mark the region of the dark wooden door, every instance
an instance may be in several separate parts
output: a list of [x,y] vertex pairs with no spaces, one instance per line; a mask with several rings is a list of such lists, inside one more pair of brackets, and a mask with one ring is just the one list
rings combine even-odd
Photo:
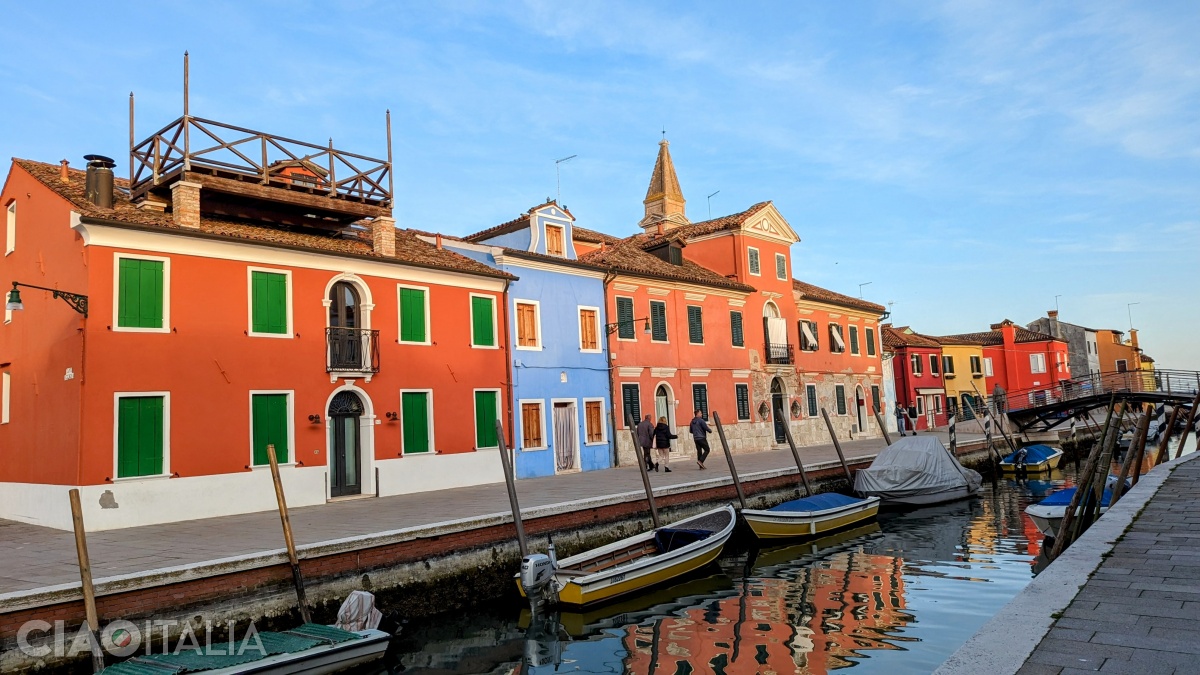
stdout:
[[787,422],[787,412],[784,400],[783,387],[777,378],[772,381],[771,390],[771,405],[772,409],[771,414],[774,421],[774,435],[776,443],[782,443],[786,442],[785,429]]
[[360,494],[362,490],[360,420],[363,410],[362,401],[353,393],[346,390],[333,397],[328,414],[331,432],[330,497],[336,497]]

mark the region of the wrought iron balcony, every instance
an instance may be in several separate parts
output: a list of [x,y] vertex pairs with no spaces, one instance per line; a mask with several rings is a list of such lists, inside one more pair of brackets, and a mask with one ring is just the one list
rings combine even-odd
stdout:
[[379,372],[380,357],[379,353],[378,330],[330,327],[326,329],[327,341],[327,372],[364,372],[375,373]]
[[794,354],[792,345],[766,342],[764,346],[765,359],[768,364],[779,365],[790,365],[794,364]]

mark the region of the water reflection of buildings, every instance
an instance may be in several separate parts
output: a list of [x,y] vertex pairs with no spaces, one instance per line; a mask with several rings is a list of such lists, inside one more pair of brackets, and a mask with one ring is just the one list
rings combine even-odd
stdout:
[[745,578],[743,592],[737,596],[709,601],[672,616],[625,628],[626,673],[716,672],[727,673],[821,673],[853,664],[848,659],[865,650],[897,648],[889,642],[900,638],[893,634],[911,620],[904,610],[902,559],[854,550],[840,552],[805,566],[779,566],[755,571],[770,573]]

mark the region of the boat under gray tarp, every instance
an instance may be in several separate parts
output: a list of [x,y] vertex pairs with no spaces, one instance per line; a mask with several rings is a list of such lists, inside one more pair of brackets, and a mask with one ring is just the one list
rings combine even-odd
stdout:
[[982,484],[982,477],[978,472],[964,467],[953,457],[937,437],[930,435],[902,437],[882,451],[869,468],[860,470],[856,474],[854,488],[859,495],[879,497],[884,504],[926,505],[961,499],[974,495]]

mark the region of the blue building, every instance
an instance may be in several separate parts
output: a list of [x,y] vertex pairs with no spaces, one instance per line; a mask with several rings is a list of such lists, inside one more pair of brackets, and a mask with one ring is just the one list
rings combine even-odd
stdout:
[[[508,326],[511,350],[517,477],[524,478],[609,468],[613,465],[611,411],[604,291],[605,269],[577,261],[574,219],[568,210],[552,201],[533,208],[514,220],[459,240],[442,237],[444,247],[519,277],[509,288]],[[597,234],[586,230],[586,238],[594,238]]]

